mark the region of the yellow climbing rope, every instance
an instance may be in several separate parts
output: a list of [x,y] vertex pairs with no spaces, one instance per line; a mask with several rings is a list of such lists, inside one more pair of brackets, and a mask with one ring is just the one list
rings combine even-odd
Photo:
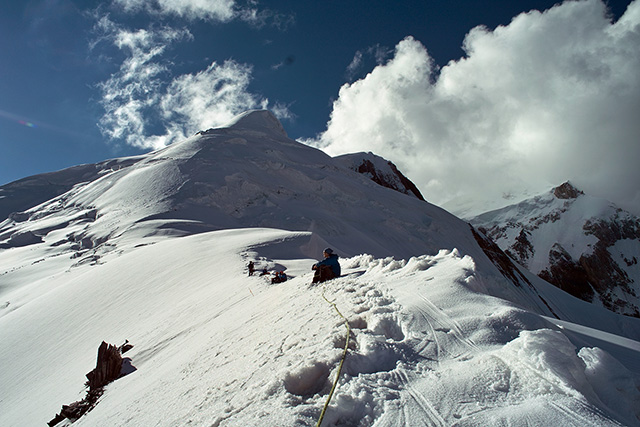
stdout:
[[330,392],[326,402],[323,408],[317,423],[315,427],[320,427],[327,409],[329,405],[334,392],[337,386],[338,381],[343,367],[344,360],[345,360],[349,344],[350,334],[350,328],[349,324],[347,320],[338,309],[335,303],[330,301],[325,297],[324,293],[326,290],[326,286],[322,292],[322,296],[325,301],[334,307],[339,316],[344,320],[344,323],[347,329],[347,333],[346,337],[344,350],[341,359],[336,376],[334,381]]

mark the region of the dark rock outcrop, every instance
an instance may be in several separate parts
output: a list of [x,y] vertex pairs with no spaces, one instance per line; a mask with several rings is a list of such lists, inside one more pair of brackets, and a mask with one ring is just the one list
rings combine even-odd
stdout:
[[[471,231],[475,239],[483,251],[491,261],[498,269],[502,275],[512,282],[517,287],[522,287],[527,286],[533,289],[533,285],[521,272],[511,259],[495,242],[485,235],[482,230],[477,230],[470,225]],[[559,318],[545,299],[538,295],[541,301],[557,319]]]
[[94,390],[102,387],[120,377],[123,362],[118,348],[103,341],[98,350],[96,368],[87,374],[88,384],[90,390]]
[[370,153],[357,153],[340,156],[336,158],[349,168],[359,173],[366,175],[373,181],[381,186],[395,190],[404,194],[412,195],[420,200],[425,201],[417,186],[403,174],[392,162]]
[[128,358],[123,359],[121,354],[127,351],[133,347],[127,340],[120,348],[109,344],[103,341],[99,347],[96,366],[92,371],[86,374],[88,380],[86,384],[89,389],[84,399],[68,405],[63,405],[60,413],[47,423],[51,427],[56,425],[66,419],[74,421],[95,407],[100,397],[104,392],[104,387],[119,378],[131,372],[135,371]]
[[550,267],[539,273],[540,277],[565,291],[586,301],[592,301],[594,294],[593,289],[590,284],[588,275],[580,264],[574,261],[570,255],[560,244],[555,243],[549,253],[549,261]]
[[403,185],[405,189],[414,194],[419,200],[426,201],[422,195],[416,185],[411,181],[403,174],[400,171],[396,166],[396,165],[389,161],[388,164],[389,166],[398,178]]
[[[594,245],[590,254],[582,254],[578,260],[573,260],[569,254],[559,244],[555,244],[549,254],[549,268],[540,273],[540,277],[568,292],[590,302],[594,296],[594,291],[598,293],[603,304],[611,310],[640,318],[640,310],[620,297],[620,293],[635,297],[639,297],[632,286],[633,281],[623,269],[620,264],[613,259],[609,250],[616,242],[626,239],[640,241],[640,221],[625,217],[616,216],[607,220],[603,219],[597,219],[587,220],[583,226],[584,234],[594,236],[598,239]],[[633,265],[633,261],[626,260],[627,266]],[[614,288],[618,288],[618,292],[613,292]]]
[[568,181],[553,189],[554,195],[559,199],[574,199],[580,196],[585,194],[576,188]]
[[496,243],[485,235],[484,235],[482,230],[478,231],[472,226],[470,226],[473,236],[483,251],[504,276],[512,282],[517,287],[522,287],[524,282],[525,283],[532,286],[529,280],[523,276],[506,253],[502,251]]
[[514,244],[508,249],[505,252],[511,257],[521,264],[526,265],[527,260],[532,257],[535,252],[535,250],[533,246],[529,240],[531,233],[527,232],[523,227],[520,233],[516,238]]

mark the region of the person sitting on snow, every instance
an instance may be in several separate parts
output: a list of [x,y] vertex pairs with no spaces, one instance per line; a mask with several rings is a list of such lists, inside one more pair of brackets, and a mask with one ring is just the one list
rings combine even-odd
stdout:
[[317,283],[326,281],[341,276],[341,268],[338,261],[338,257],[331,248],[326,248],[323,252],[324,259],[312,266],[312,270],[316,270],[313,278],[312,283]]
[[287,279],[287,277],[283,270],[282,272],[279,271],[275,273],[275,276],[271,281],[272,284],[277,283],[281,283],[286,281]]

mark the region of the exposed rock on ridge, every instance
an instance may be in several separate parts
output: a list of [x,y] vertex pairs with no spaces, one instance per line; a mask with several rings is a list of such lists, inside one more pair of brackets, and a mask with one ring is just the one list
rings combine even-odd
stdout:
[[559,199],[574,199],[585,193],[577,189],[568,181],[553,189],[554,195]]
[[380,185],[402,193],[415,196],[420,200],[426,201],[415,184],[399,171],[395,164],[381,157],[375,155],[370,152],[368,153],[360,153],[348,154],[336,157],[336,160],[340,161],[347,167],[351,169],[367,176],[373,181]]

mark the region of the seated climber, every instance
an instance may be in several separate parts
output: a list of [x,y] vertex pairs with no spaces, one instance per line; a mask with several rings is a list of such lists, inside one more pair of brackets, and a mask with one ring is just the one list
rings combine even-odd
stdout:
[[284,271],[277,271],[271,281],[272,284],[277,283],[281,283],[286,281],[287,280],[287,276],[285,272],[284,274]]
[[326,281],[341,276],[341,268],[338,261],[338,257],[331,248],[326,248],[323,252],[324,259],[312,266],[312,270],[316,270],[313,278],[312,283],[317,283]]

